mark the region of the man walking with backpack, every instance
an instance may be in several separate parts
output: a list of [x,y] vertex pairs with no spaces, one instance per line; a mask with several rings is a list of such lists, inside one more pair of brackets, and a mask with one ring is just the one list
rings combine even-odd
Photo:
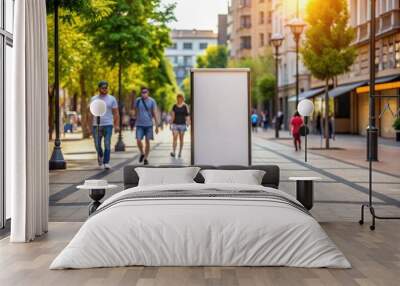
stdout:
[[[147,87],[141,87],[141,97],[137,98],[135,103],[134,110],[136,117],[136,134],[137,144],[140,152],[139,163],[143,162],[145,166],[149,164],[148,158],[150,151],[150,140],[154,140],[153,129],[153,120],[154,118],[155,130],[156,134],[158,134],[158,129],[159,123],[157,115],[157,105],[155,100],[149,96],[149,91]],[[145,145],[144,147],[142,142],[145,137]]]

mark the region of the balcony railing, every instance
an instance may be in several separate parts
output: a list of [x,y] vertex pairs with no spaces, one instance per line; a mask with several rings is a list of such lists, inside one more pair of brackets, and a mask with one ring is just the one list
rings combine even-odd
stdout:
[[[400,9],[394,9],[381,15],[376,18],[376,36],[379,36],[385,33],[395,30],[400,29]],[[357,44],[368,40],[369,36],[370,26],[370,21],[369,21],[355,27],[356,29],[356,38],[353,44]]]

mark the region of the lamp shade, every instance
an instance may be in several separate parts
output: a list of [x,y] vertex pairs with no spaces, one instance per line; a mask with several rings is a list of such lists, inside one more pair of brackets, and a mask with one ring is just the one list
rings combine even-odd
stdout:
[[90,105],[90,112],[95,116],[103,116],[106,112],[107,108],[105,103],[103,100],[99,99],[96,99],[92,101]]
[[279,33],[274,33],[271,37],[271,42],[274,47],[280,47],[284,39],[284,36]]
[[306,25],[304,21],[303,20],[298,18],[293,18],[287,25],[291,30],[291,31],[294,35],[299,36],[303,31]]
[[303,99],[305,100],[300,101],[298,105],[298,112],[303,116],[309,116],[313,113],[314,109],[314,105],[312,101],[308,99]]

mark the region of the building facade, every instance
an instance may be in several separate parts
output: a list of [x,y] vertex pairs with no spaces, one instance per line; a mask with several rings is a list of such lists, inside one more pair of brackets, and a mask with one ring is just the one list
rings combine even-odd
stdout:
[[[353,44],[356,48],[357,57],[349,72],[338,77],[332,85],[329,95],[331,115],[335,118],[335,128],[338,133],[365,134],[368,123],[368,104],[369,54],[370,0],[348,0],[348,5],[350,18],[348,24],[355,28],[356,36]],[[379,129],[380,136],[390,138],[395,136],[395,132],[392,126],[395,117],[400,115],[400,31],[400,0],[377,0],[376,11],[376,57],[375,61],[377,82],[376,86],[377,96],[376,103],[377,125]],[[285,38],[280,48],[279,69],[279,88],[280,108],[285,115],[285,126],[296,108],[295,103],[295,69],[296,59],[294,38],[287,26],[288,22],[297,16],[304,19],[305,13],[306,0],[299,0],[299,9],[289,0],[273,0],[272,6],[273,12],[273,33],[281,33]],[[299,71],[299,81],[300,91],[299,98],[309,98],[314,101],[315,109],[314,116],[324,113],[324,92],[323,87],[324,83],[312,77],[303,64],[300,56]]]
[[218,45],[223,45],[223,46],[227,45],[228,37],[228,15],[226,14],[219,14],[218,17]]
[[[288,25],[291,19],[298,18],[304,19],[305,13],[306,0],[299,0],[299,5],[297,6],[295,1],[287,0],[272,0],[272,34],[279,33],[285,38],[279,49],[279,62],[278,66],[279,80],[278,84],[279,96],[279,109],[283,112],[285,127],[288,128],[288,121],[296,109],[295,103],[296,89],[296,43],[293,35]],[[300,93],[310,88],[310,74],[305,67],[300,56],[299,59],[299,91]],[[304,31],[301,38],[304,39]],[[300,41],[300,48],[301,46],[301,40]]]
[[[357,57],[349,72],[338,77],[334,89],[330,92],[332,111],[335,117],[338,132],[366,135],[369,116],[369,98],[368,94],[369,70],[370,0],[349,0],[350,24],[355,30],[356,37],[353,43],[357,50]],[[395,138],[395,131],[392,126],[395,118],[400,115],[400,0],[377,0],[376,11],[376,42],[375,46],[376,90],[376,124],[379,130],[379,135],[386,138]],[[311,87],[319,87],[323,83],[312,78]]]
[[265,52],[265,47],[270,45],[270,40],[272,33],[272,0],[231,0],[229,4],[228,13],[228,46],[231,58],[255,57],[261,55]]
[[191,68],[195,67],[196,63],[196,59],[198,55],[204,54],[204,53],[208,46],[217,45],[218,35],[211,30],[172,30],[171,34],[172,44],[165,52],[166,57],[169,59],[173,66],[178,85],[181,86],[183,81],[188,74]]

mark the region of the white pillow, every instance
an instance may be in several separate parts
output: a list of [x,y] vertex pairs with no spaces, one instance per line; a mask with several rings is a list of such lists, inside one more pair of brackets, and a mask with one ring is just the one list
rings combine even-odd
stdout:
[[134,169],[138,175],[139,179],[138,186],[158,185],[173,184],[177,184],[194,183],[194,179],[201,168],[197,167],[167,168],[150,168],[138,167]]
[[266,172],[261,170],[213,170],[202,170],[201,173],[205,180],[205,184],[214,183],[233,183],[240,184],[257,185],[261,185],[264,176]]

